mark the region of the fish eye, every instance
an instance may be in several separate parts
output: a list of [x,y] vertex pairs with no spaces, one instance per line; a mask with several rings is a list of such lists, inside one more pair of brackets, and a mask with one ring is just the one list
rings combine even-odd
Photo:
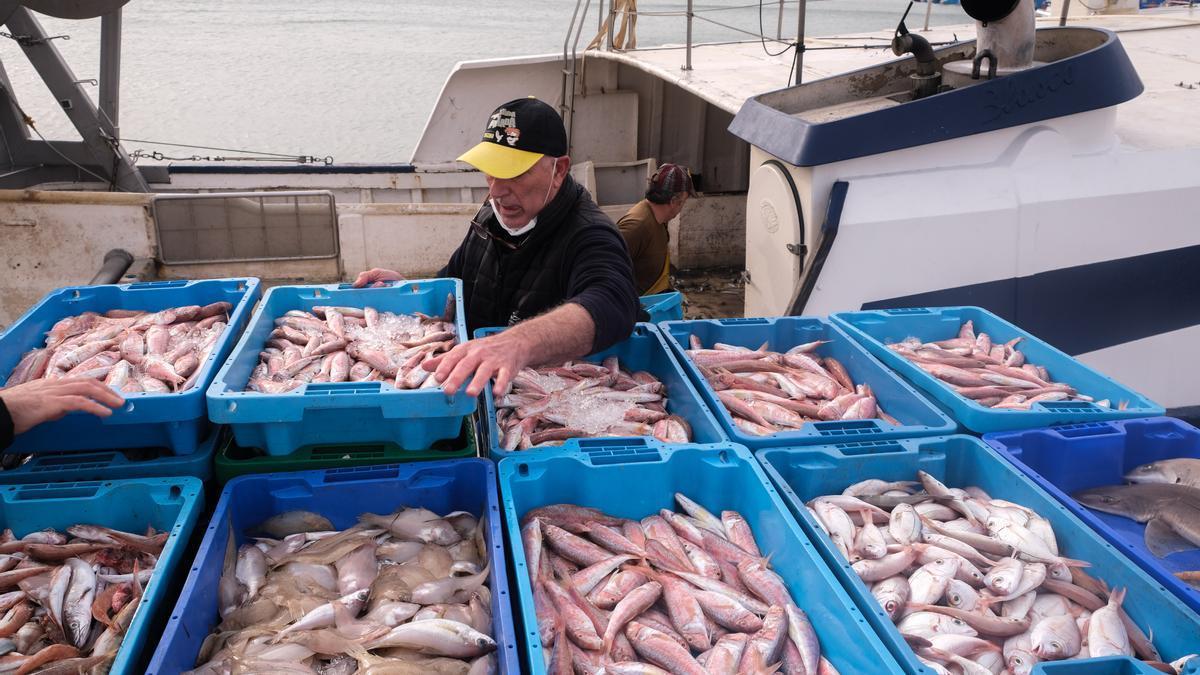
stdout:
[[1117,501],[1115,497],[1106,495],[1101,497],[1102,502],[1111,504]]
[[1052,641],[1050,644],[1051,649],[1055,651],[1062,650],[1063,646],[1060,642],[1056,641]]
[[965,624],[962,620],[958,619],[953,619],[953,623],[957,625],[965,625]]

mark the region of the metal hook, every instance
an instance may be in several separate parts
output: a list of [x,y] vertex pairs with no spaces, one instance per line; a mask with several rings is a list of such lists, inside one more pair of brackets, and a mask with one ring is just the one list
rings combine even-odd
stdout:
[[973,60],[972,75],[972,79],[976,80],[980,79],[982,61],[986,58],[989,62],[987,80],[995,79],[997,72],[997,59],[993,52],[987,48],[978,53]]
[[98,86],[98,80],[94,78],[88,78],[86,79],[74,80],[74,84],[89,84],[93,86]]

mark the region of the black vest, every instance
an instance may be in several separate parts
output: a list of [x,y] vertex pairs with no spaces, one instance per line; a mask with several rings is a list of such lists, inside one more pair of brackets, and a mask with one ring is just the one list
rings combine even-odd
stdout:
[[[593,201],[589,193],[568,175],[557,194],[539,214],[536,227],[524,237],[512,238],[503,231],[489,205],[484,205],[474,220],[487,229],[487,236],[473,230],[463,242],[462,277],[465,307],[470,334],[480,327],[507,326],[543,313],[568,299],[569,270],[565,269],[565,262],[576,234],[590,227],[614,227],[611,221]],[[501,241],[520,243],[516,250],[506,247]]]

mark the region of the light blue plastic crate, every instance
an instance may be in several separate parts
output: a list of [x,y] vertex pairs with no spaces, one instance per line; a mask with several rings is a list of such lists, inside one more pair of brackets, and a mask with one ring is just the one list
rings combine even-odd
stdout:
[[531,509],[549,504],[564,503],[596,508],[612,516],[639,519],[664,509],[676,510],[674,492],[682,492],[712,512],[737,510],[746,518],[764,555],[769,555],[772,568],[782,576],[798,606],[807,613],[819,637],[822,652],[841,673],[900,673],[900,668],[800,530],[749,451],[735,444],[671,446],[638,438],[636,442],[617,439],[606,447],[598,444],[579,450],[559,449],[535,455],[527,454],[506,458],[498,464],[507,535],[520,602],[525,673],[532,675],[546,672],[520,530],[520,519]]
[[[781,317],[703,320],[664,322],[659,327],[694,384],[730,439],[751,448],[829,443],[844,440],[860,440],[926,436],[953,433],[957,427],[946,415],[920,393],[890,371],[838,328],[829,322],[815,317]],[[784,352],[795,346],[819,340],[830,341],[816,349],[813,356],[834,358],[842,363],[855,383],[869,385],[883,410],[902,424],[897,427],[881,419],[827,421],[805,424],[799,429],[781,432],[766,436],[757,436],[741,430],[693,361],[686,353],[691,335],[699,337],[706,349],[719,342],[756,349],[765,342],[772,351]]]
[[677,291],[657,294],[641,296],[640,301],[641,306],[649,315],[649,322],[656,324],[663,321],[674,321],[683,319],[683,295]]
[[228,326],[200,370],[196,384],[183,393],[125,393],[126,405],[104,420],[83,412],[72,413],[60,420],[40,425],[17,437],[8,452],[23,453],[149,447],[167,447],[179,455],[194,453],[209,431],[204,392],[246,325],[253,305],[259,296],[259,281],[255,277],[191,281],[182,280],[65,288],[51,292],[0,335],[0,387],[27,350],[44,346],[45,334],[60,319],[88,312],[102,313],[115,309],[157,311],[173,307],[227,301],[233,305]]
[[[0,471],[0,485],[84,481],[99,481],[117,479],[189,476],[205,481],[212,477],[215,450],[223,430],[215,425],[196,451],[187,455],[162,454],[158,449],[137,449],[128,451],[132,458],[120,450],[60,452],[40,453],[32,456],[24,463],[11,469]],[[155,456],[144,459],[138,458],[150,452]]]
[[0,527],[11,529],[17,538],[50,527],[62,532],[75,524],[92,524],[139,534],[145,533],[148,526],[170,533],[156,565],[156,571],[144,588],[143,598],[109,672],[119,675],[143,672],[143,648],[155,642],[152,633],[152,623],[167,599],[165,595],[203,508],[203,486],[199,479],[188,477],[177,478],[143,479],[6,486],[0,489]]
[[246,542],[245,530],[277,514],[295,510],[311,511],[327,517],[338,530],[351,527],[362,512],[391,513],[402,507],[423,507],[441,515],[461,510],[486,519],[485,542],[490,552],[491,566],[488,583],[499,673],[518,675],[517,652],[494,464],[488,460],[473,459],[411,463],[237,477],[225,485],[180,595],[146,673],[150,675],[173,675],[193,668],[202,643],[219,621],[216,590],[222,571],[230,526],[239,545]]
[[354,382],[305,384],[289,392],[277,394],[246,392],[246,385],[277,319],[290,310],[308,310],[317,305],[360,307],[371,306],[382,312],[405,313],[421,312],[435,317],[443,314],[448,293],[456,297],[456,325],[459,342],[467,341],[460,281],[455,279],[406,281],[382,288],[351,288],[349,284],[309,286],[280,286],[269,289],[253,315],[250,325],[208,390],[208,413],[213,422],[230,425],[239,446],[260,448],[270,455],[287,455],[302,447],[312,445],[391,442],[414,450],[426,449],[439,440],[454,438],[460,433],[464,418],[475,410],[477,400],[461,392],[447,398],[440,389],[402,390],[383,382]]
[[[976,437],[964,435],[761,450],[755,454],[810,539],[908,673],[932,673],[920,663],[864,584],[809,514],[804,504],[818,496],[841,493],[848,485],[874,477],[887,481],[915,480],[918,470],[925,471],[952,487],[978,486],[994,498],[1007,500],[1032,509],[1051,522],[1062,555],[1092,563],[1088,573],[1105,581],[1112,588],[1128,588],[1125,610],[1153,639],[1166,662],[1194,652],[1200,643],[1200,617],[1076,517],[1071,512]],[[1158,672],[1129,658],[1077,660],[1037,666],[1033,673],[1097,675]]]
[[[716,443],[729,441],[713,415],[683,371],[657,328],[647,323],[636,324],[631,337],[608,349],[587,357],[586,361],[598,363],[611,356],[617,356],[622,368],[630,372],[645,371],[660,379],[664,384],[668,401],[668,411],[685,419],[692,427],[693,443]],[[543,451],[539,449],[510,452],[500,449],[501,436],[496,424],[496,411],[493,394],[489,386],[484,393],[488,418],[489,451],[492,457],[499,458]],[[568,439],[561,447],[576,448],[598,442],[604,446],[606,439]],[[496,327],[476,330],[476,339],[502,331]]]
[[1173,573],[1200,569],[1200,549],[1177,553],[1158,559],[1146,549],[1144,542],[1145,525],[1124,517],[1098,512],[1082,506],[1069,495],[1088,488],[1125,484],[1124,474],[1140,465],[1165,459],[1186,458],[1200,459],[1200,430],[1177,419],[1159,417],[1145,419],[1079,424],[1024,431],[987,434],[982,439],[1112,544],[1129,556],[1161,584],[1171,590],[1195,611],[1200,612],[1200,590],[1176,578]]
[[[831,315],[831,320],[892,369],[942,404],[962,426],[976,433],[1035,428],[1063,424],[1154,416],[1163,414],[1163,408],[1135,391],[1098,372],[1000,317],[980,307],[945,307],[900,309],[847,312]],[[1081,393],[1099,400],[1108,399],[1113,407],[1108,409],[1086,402],[1068,401],[1035,403],[1030,410],[993,410],[955,393],[948,385],[922,370],[905,358],[885,346],[913,336],[925,342],[956,338],[962,323],[972,319],[976,333],[986,332],[995,343],[1003,343],[1018,337],[1023,338],[1018,347],[1030,362],[1045,367],[1053,380],[1073,386]],[[1121,401],[1129,403],[1125,410],[1116,409]]]

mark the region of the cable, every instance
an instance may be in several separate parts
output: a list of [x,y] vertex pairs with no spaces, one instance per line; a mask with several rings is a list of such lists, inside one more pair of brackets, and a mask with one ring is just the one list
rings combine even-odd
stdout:
[[767,49],[766,44],[765,30],[763,24],[762,11],[763,13],[763,0],[758,0],[758,7],[759,37],[761,46],[767,55],[773,57],[777,57],[785,54],[788,50],[796,47],[795,44],[789,46],[777,53],[773,53]]
[[141,143],[174,147],[189,148],[241,153],[286,158],[294,158],[298,155],[291,154],[258,151],[188,144],[174,143],[148,140],[125,138],[120,138],[119,142]]
[[110,179],[102,176],[80,165],[72,160],[56,148],[40,131],[36,126],[34,121],[23,109],[17,101],[15,97],[10,96],[9,100],[15,105],[23,120],[46,145],[56,154],[69,164],[78,170],[94,177],[105,184],[110,183]]

